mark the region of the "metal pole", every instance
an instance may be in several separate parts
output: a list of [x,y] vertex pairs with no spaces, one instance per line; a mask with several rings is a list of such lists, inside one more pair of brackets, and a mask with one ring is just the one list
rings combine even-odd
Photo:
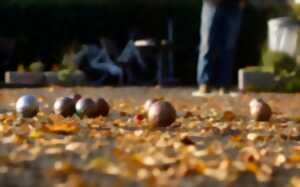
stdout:
[[[173,49],[171,48],[169,48],[168,53],[168,61],[169,65],[168,72],[168,78],[170,79],[174,79],[174,56]],[[167,26],[168,34],[168,44],[169,46],[173,46],[174,40],[174,25],[173,20],[174,19],[170,18],[169,17]]]

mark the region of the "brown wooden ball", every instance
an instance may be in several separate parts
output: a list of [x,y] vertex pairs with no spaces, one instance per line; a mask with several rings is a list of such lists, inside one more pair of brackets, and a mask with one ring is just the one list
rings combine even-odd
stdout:
[[165,127],[171,125],[176,119],[176,111],[174,107],[169,102],[165,101],[159,101],[152,104],[151,105],[148,111],[148,119],[150,124],[154,126],[163,127]]
[[272,115],[272,110],[270,106],[264,101],[261,99],[259,99],[255,98],[257,99],[252,99],[249,104],[251,117],[256,121],[269,121]]
[[97,109],[96,114],[96,116],[108,116],[110,108],[110,107],[107,101],[103,98],[98,98],[96,102]]
[[55,114],[61,115],[65,117],[67,117],[72,116],[75,112],[75,104],[74,100],[68,97],[60,97],[62,98],[58,98],[55,102],[53,108]]
[[91,118],[95,117],[95,114],[97,110],[97,107],[95,103],[92,99],[88,98],[81,98],[76,104],[75,106],[77,114],[82,117],[86,117]]

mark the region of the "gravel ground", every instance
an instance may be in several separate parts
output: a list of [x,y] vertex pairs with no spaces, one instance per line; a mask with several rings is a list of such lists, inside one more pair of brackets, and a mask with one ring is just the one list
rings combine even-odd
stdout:
[[[105,87],[101,88],[83,87],[64,88],[60,87],[48,87],[32,89],[0,89],[0,169],[0,187],[63,186],[75,187],[94,186],[204,186],[210,187],[229,186],[296,187],[300,186],[300,100],[298,94],[246,93],[240,93],[234,96],[217,94],[207,97],[196,98],[190,96],[194,88],[185,87],[173,88],[145,87]],[[86,119],[81,119],[74,117],[67,119],[51,114],[52,103],[57,97],[70,95],[75,93],[94,98],[103,97],[111,104],[111,111],[108,118]],[[136,115],[142,114],[141,107],[147,98],[162,98],[173,103],[178,112],[178,119],[172,126],[164,129],[156,129],[148,128],[147,120],[136,121]],[[41,103],[41,113],[35,119],[19,119],[13,111],[15,103],[18,97],[25,94],[31,94],[37,97]],[[253,122],[249,116],[248,102],[254,97],[260,97],[270,104],[274,113],[271,122],[259,123]],[[43,127],[47,125],[65,129],[59,131]]]
[[[238,97],[231,97],[227,95],[220,95],[216,94],[208,97],[192,97],[191,93],[196,89],[188,87],[169,88],[149,87],[105,87],[101,88],[85,87],[74,87],[70,88],[52,87],[47,88],[29,89],[4,89],[0,90],[0,110],[12,110],[17,98],[22,95],[26,94],[30,94],[41,97],[45,101],[50,104],[58,97],[63,96],[67,96],[74,93],[79,93],[85,96],[95,98],[100,96],[105,98],[112,102],[116,102],[125,101],[133,105],[138,105],[143,104],[146,99],[154,97],[163,97],[179,106],[207,106],[218,109],[225,110],[231,110],[242,115],[248,115],[248,103],[251,98],[256,97],[262,97],[270,104],[275,112],[282,113],[288,116],[295,116],[300,115],[300,110],[299,103],[300,105],[299,94],[279,94],[265,93],[259,94],[255,93],[239,94]],[[48,111],[46,107],[44,110]]]

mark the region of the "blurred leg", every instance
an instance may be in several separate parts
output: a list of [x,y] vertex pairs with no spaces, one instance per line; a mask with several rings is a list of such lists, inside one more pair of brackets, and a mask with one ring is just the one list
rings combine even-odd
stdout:
[[118,82],[119,84],[123,84],[124,83],[123,78],[124,78],[123,76],[124,74],[122,69],[118,66],[112,62],[111,61],[105,62],[99,62],[99,56],[92,60],[91,64],[91,68],[107,73],[113,76],[119,77],[118,78]]
[[236,6],[224,7],[220,7],[217,17],[218,31],[218,39],[217,37],[218,42],[217,46],[219,67],[218,80],[218,85],[222,87],[228,88],[228,87],[232,86],[233,72],[234,60],[237,41],[239,34],[241,22],[241,10],[237,4]]
[[212,74],[213,52],[213,47],[212,43],[213,35],[212,31],[213,31],[214,20],[216,11],[216,5],[206,1],[203,2],[203,3],[201,19],[201,26],[200,35],[201,41],[199,49],[198,65],[197,72],[197,79],[198,85],[207,84],[208,84],[211,79]]

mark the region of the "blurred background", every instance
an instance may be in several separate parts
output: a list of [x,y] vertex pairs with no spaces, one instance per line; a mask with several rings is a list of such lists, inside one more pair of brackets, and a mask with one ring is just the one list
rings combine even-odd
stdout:
[[[116,48],[123,49],[131,38],[139,39],[150,38],[156,41],[170,41],[174,64],[174,74],[177,84],[184,85],[196,85],[196,69],[198,53],[200,19],[202,0],[101,0],[0,0],[0,38],[1,76],[1,81],[4,81],[4,72],[8,70],[13,71],[23,71],[29,69],[33,63],[40,62],[43,66],[43,71],[52,71],[60,69],[65,56],[70,50],[79,51],[81,45],[95,42],[102,38],[108,38],[113,41]],[[260,64],[264,47],[266,46],[268,29],[267,22],[270,18],[285,16],[300,17],[300,7],[288,1],[256,0],[248,3],[244,12],[242,30],[239,38],[235,74],[236,75],[239,68]],[[156,51],[170,50],[161,47]]]

